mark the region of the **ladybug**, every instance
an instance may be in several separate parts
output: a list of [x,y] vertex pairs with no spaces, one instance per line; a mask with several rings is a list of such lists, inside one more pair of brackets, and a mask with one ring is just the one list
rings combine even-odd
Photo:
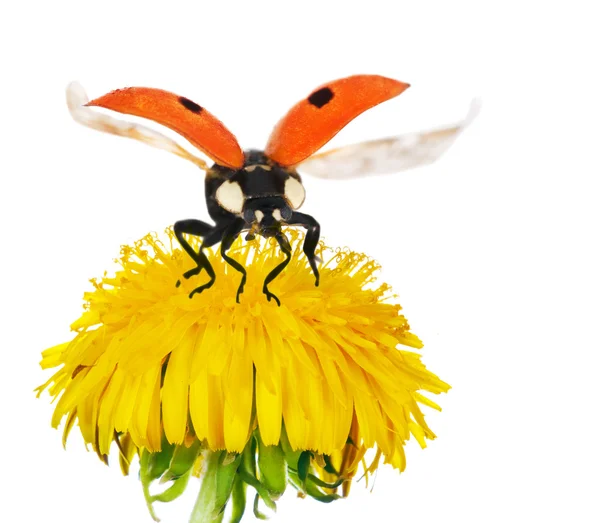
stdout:
[[[437,130],[366,142],[316,154],[326,144],[344,127],[361,113],[404,92],[410,84],[377,75],[356,75],[330,82],[316,89],[295,105],[275,126],[264,150],[242,150],[235,136],[210,112],[190,99],[160,89],[137,87],[118,89],[89,102],[80,84],[72,83],[67,90],[67,101],[74,120],[92,128],[136,139],[167,150],[193,162],[205,172],[205,195],[208,212],[215,224],[189,218],[174,223],[174,233],[181,246],[197,265],[182,275],[187,279],[206,271],[209,281],[197,287],[189,294],[190,298],[213,286],[216,275],[203,249],[219,244],[222,258],[242,275],[236,296],[238,303],[246,281],[246,269],[227,253],[237,237],[246,230],[247,241],[258,235],[276,240],[285,257],[264,279],[263,290],[266,297],[280,305],[280,300],[267,287],[285,268],[291,260],[291,246],[281,226],[299,226],[306,229],[303,249],[315,277],[315,286],[319,284],[318,258],[315,254],[320,235],[320,226],[315,218],[299,211],[306,197],[299,171],[324,178],[348,178],[372,174],[392,173],[432,162],[443,153],[474,116],[474,110],[462,123]],[[178,133],[214,162],[211,166],[166,136],[136,123],[127,123],[94,111],[93,106],[152,120]],[[186,234],[200,237],[202,241],[198,252],[185,239]]]

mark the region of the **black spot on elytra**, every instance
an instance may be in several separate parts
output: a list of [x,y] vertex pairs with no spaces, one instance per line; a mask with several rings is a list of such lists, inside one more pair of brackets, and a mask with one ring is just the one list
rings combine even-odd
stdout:
[[192,112],[196,114],[199,114],[203,109],[203,108],[194,102],[184,97],[179,97],[179,102],[187,109]]
[[308,98],[309,103],[310,103],[318,108],[321,108],[331,101],[334,95],[331,89],[327,87],[325,87],[318,90],[311,94]]

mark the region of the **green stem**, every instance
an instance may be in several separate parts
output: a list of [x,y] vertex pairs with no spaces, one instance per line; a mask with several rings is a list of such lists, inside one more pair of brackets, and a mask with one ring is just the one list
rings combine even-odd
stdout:
[[149,475],[151,455],[146,449],[142,449],[142,454],[140,460],[140,477],[142,485],[144,497],[146,502],[147,507],[152,518],[155,522],[159,522],[160,520],[157,516],[154,510],[152,497],[150,493],[149,487],[152,480]]
[[222,523],[224,513],[216,510],[215,501],[217,486],[217,473],[219,469],[219,464],[222,452],[217,452],[207,451],[204,456],[203,469],[204,473],[199,494],[193,509],[190,519],[190,523]]

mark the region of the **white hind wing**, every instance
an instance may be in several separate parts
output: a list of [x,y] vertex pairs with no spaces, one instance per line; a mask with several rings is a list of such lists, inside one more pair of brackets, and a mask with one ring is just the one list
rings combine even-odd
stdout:
[[190,161],[203,170],[208,170],[208,165],[204,160],[192,154],[172,139],[155,130],[140,124],[118,119],[85,106],[89,99],[83,87],[77,82],[71,82],[67,87],[66,96],[69,112],[75,121],[83,125],[103,132],[133,139],[147,144],[152,147],[164,150]]
[[479,112],[480,103],[477,99],[472,101],[469,111],[465,119],[457,124],[433,130],[408,134],[382,139],[364,142],[335,149],[314,155],[295,166],[301,173],[328,179],[347,179],[375,175],[391,174],[426,165],[435,162],[449,148],[464,129],[472,122]]

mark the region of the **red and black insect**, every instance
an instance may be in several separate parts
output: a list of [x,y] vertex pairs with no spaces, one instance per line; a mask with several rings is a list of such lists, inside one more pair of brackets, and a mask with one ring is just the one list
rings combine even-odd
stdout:
[[[73,117],[81,123],[103,131],[130,137],[170,151],[193,162],[206,172],[205,193],[208,212],[215,225],[195,219],[176,221],[174,231],[180,245],[198,265],[182,275],[187,279],[206,271],[209,281],[192,290],[190,298],[214,285],[216,275],[203,249],[219,244],[222,258],[242,275],[236,298],[238,302],[246,281],[246,269],[226,253],[242,231],[247,231],[246,239],[252,239],[257,234],[275,238],[286,258],[265,277],[263,291],[268,300],[280,301],[267,286],[284,270],[291,258],[291,247],[281,225],[305,227],[306,233],[303,248],[315,277],[315,285],[319,285],[319,274],[315,252],[320,236],[320,225],[312,216],[297,211],[305,200],[305,193],[298,170],[321,177],[342,178],[399,171],[434,161],[451,143],[467,122],[438,130],[367,142],[319,154],[314,154],[351,121],[363,112],[402,93],[410,85],[392,79],[374,75],[357,75],[331,82],[317,89],[293,107],[275,127],[264,150],[242,150],[233,134],[205,108],[187,98],[163,90],[138,87],[117,90],[89,102],[79,84],[70,84],[68,91],[68,103]],[[128,124],[89,109],[99,107],[152,120],[177,132],[212,160],[214,164],[210,166],[169,138],[138,124]],[[201,248],[196,252],[184,237],[185,233],[202,238]]]

